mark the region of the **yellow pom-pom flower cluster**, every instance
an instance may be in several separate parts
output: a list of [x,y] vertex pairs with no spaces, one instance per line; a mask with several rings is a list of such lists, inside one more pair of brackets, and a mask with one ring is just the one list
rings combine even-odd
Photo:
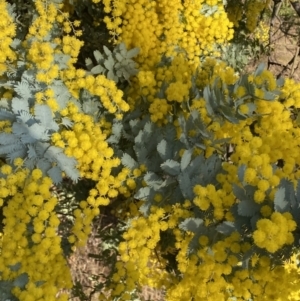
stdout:
[[102,105],[106,108],[109,113],[115,114],[118,119],[122,119],[123,113],[129,110],[129,106],[125,100],[123,100],[123,91],[119,90],[116,86],[115,82],[106,78],[106,77],[102,75],[98,75],[95,79],[89,76],[86,79],[86,84],[85,88],[92,94],[99,97]]
[[266,22],[260,21],[258,25],[254,31],[254,37],[260,44],[264,46],[268,46],[269,40],[269,34],[270,26],[265,23]]
[[58,7],[53,3],[46,0],[37,0],[35,3],[35,8],[38,14],[38,16],[33,22],[29,29],[29,32],[26,39],[35,38],[39,40],[43,40],[51,30],[53,27],[56,17],[58,13]]
[[68,107],[61,111],[62,115],[68,116],[74,123],[71,130],[64,130],[59,133],[53,134],[52,139],[55,146],[64,146],[65,154],[76,159],[78,163],[77,167],[80,173],[81,177],[97,182],[96,189],[91,190],[88,199],[80,204],[81,209],[76,209],[74,213],[76,218],[73,230],[73,234],[69,239],[72,243],[76,241],[81,245],[85,244],[87,237],[90,232],[90,224],[94,217],[99,214],[98,206],[104,206],[109,204],[110,200],[118,195],[118,189],[122,182],[112,176],[111,171],[120,164],[120,160],[113,157],[113,150],[106,141],[107,136],[102,132],[99,124],[95,123],[92,117],[79,111],[79,107],[72,103],[69,103]]
[[164,263],[156,261],[153,251],[156,247],[160,239],[160,230],[165,231],[168,227],[166,223],[162,220],[166,212],[161,208],[152,207],[152,212],[148,218],[140,217],[136,219],[132,220],[130,229],[124,233],[123,237],[125,241],[120,243],[119,250],[123,264],[118,266],[116,272],[112,277],[114,283],[124,283],[122,287],[114,286],[113,295],[116,296],[121,296],[121,300],[126,300],[126,296],[125,292],[130,291],[137,285],[155,285],[155,281],[161,276],[161,269]]
[[233,22],[235,27],[239,27],[241,21],[245,22],[246,28],[250,33],[254,32],[257,28],[257,24],[260,18],[262,11],[270,5],[270,0],[250,0],[237,2],[234,0],[230,0],[227,2],[226,9],[230,21]]
[[269,1],[253,0],[249,0],[251,1],[247,1],[245,9],[246,15],[246,28],[251,32],[252,32],[256,29],[259,17],[263,9],[267,6],[268,2]]
[[292,218],[291,214],[287,213],[282,214],[278,212],[274,212],[269,219],[260,219],[257,223],[257,230],[253,234],[254,243],[261,248],[265,248],[268,252],[273,253],[280,249],[286,244],[291,244],[295,241],[292,233],[296,228],[296,222]]
[[[0,172],[6,176],[1,178],[0,185],[1,197],[5,199],[6,206],[3,208],[4,220],[4,230],[1,245],[1,252],[0,263],[2,275],[1,276],[3,280],[13,279],[23,273],[27,273],[29,277],[29,281],[26,285],[26,289],[21,291],[18,286],[13,289],[14,294],[22,301],[29,300],[33,296],[50,300],[55,298],[60,289],[65,288],[70,288],[72,284],[70,272],[63,254],[61,247],[61,239],[57,234],[57,230],[60,222],[54,210],[57,203],[57,198],[53,197],[50,192],[50,188],[52,184],[52,180],[48,177],[44,177],[42,171],[38,169],[34,169],[31,173],[25,169],[21,169],[14,171],[10,165],[3,165]],[[16,264],[21,264],[21,268],[17,271],[13,271],[10,267]],[[59,298],[60,301],[67,300],[67,294],[62,294]],[[22,160],[16,159],[15,162],[16,166],[22,166]],[[46,282],[43,286],[36,286],[38,281]]]
[[[133,80],[133,86],[129,89],[127,97],[129,103],[132,108],[136,106],[143,97],[147,96],[148,101],[153,102],[156,94],[161,88],[163,82],[168,83],[166,94],[160,105],[157,99],[151,106],[151,119],[159,124],[166,123],[165,115],[171,102],[182,102],[188,100],[191,85],[190,76],[195,70],[194,64],[198,65],[199,56],[205,52],[212,51],[214,42],[221,43],[231,39],[233,33],[231,29],[232,25],[228,20],[220,1],[203,1],[194,3],[190,1],[183,3],[177,0],[156,2],[143,0],[126,3],[120,0],[113,1],[103,1],[105,12],[113,16],[104,18],[106,25],[118,42],[125,42],[127,48],[139,47],[140,51],[137,61],[140,65],[139,70],[138,80]],[[175,57],[170,67],[155,67],[163,54]],[[201,13],[202,4],[214,6],[218,4],[218,11],[208,17]],[[180,47],[187,55],[178,55],[176,47]],[[162,108],[160,113],[157,108]],[[222,24],[221,28],[218,24]]]
[[[130,48],[138,47],[141,49],[138,61],[152,66],[160,57],[164,52],[168,56],[175,54],[175,46],[182,48],[188,55],[189,60],[194,61],[202,54],[206,54],[213,49],[212,45],[216,42],[221,43],[231,39],[233,35],[232,24],[228,19],[221,1],[199,1],[197,2],[187,1],[183,3],[177,0],[169,1],[161,0],[157,2],[143,0],[126,2],[121,0],[116,0],[112,1],[103,1],[105,13],[111,13],[112,17],[105,17],[104,20],[113,37],[119,42],[123,41]],[[218,10],[210,16],[206,16],[202,11],[202,5],[217,6]]]
[[0,51],[1,52],[0,59],[0,75],[2,75],[6,70],[7,72],[7,64],[9,61],[12,62],[16,59],[16,55],[12,49],[11,50],[10,46],[16,33],[16,26],[13,21],[12,17],[9,14],[7,10],[7,4],[4,0],[0,1],[0,19],[1,17],[0,30],[1,34],[0,35],[1,50]]
[[54,50],[49,42],[38,42],[36,41],[32,43],[28,53],[28,59],[35,63],[37,68],[40,69],[49,69],[53,61],[53,56]]

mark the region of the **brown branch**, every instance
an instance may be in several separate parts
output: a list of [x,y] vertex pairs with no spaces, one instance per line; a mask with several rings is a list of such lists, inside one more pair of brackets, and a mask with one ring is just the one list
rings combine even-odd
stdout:
[[293,64],[291,70],[290,77],[292,77],[294,73],[295,69],[295,67],[298,55],[299,55],[299,46],[297,46],[296,52],[295,52]]
[[300,16],[300,2],[298,1],[293,1],[291,0],[289,1],[292,7],[293,7],[296,12],[299,18]]
[[[274,32],[273,34],[275,23],[275,18],[278,18],[278,14],[282,4],[282,0],[273,0],[274,3],[270,20],[269,38],[269,46],[272,47],[274,40],[273,42]],[[268,56],[268,70],[270,66],[270,56]]]

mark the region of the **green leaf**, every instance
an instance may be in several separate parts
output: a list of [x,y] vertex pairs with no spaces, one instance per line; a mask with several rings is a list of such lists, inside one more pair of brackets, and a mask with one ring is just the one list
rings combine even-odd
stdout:
[[147,172],[145,176],[144,175],[144,179],[148,186],[154,188],[156,190],[158,190],[163,183],[163,181],[159,176],[152,172]]
[[47,141],[49,140],[49,136],[48,132],[45,128],[45,127],[37,123],[35,123],[28,127],[28,132],[30,135],[32,137],[37,140]]
[[10,43],[10,47],[14,48],[12,49],[17,49],[21,43],[22,41],[19,39],[15,38],[11,44]]
[[1,133],[0,134],[0,144],[5,145],[11,144],[15,144],[19,142],[19,138],[16,135],[8,133],[3,132]]
[[22,80],[24,81],[18,82],[15,86],[14,84],[14,89],[17,94],[24,100],[27,100],[31,97],[32,93],[32,92],[29,85],[26,81]]
[[9,267],[11,271],[18,271],[21,267],[21,263],[19,262],[14,265],[10,265]]
[[85,64],[88,70],[91,70],[93,67],[94,66],[92,60],[90,58],[86,58],[85,60]]
[[111,56],[112,54],[112,52],[104,45],[103,47],[104,51],[107,56]]
[[238,212],[240,215],[245,216],[251,217],[256,214],[255,213],[259,212],[259,211],[261,207],[260,205],[254,202],[254,200],[244,199],[246,200],[241,201],[238,205]]
[[245,164],[241,164],[243,165],[239,166],[238,171],[238,178],[241,183],[245,182],[244,181],[244,176],[247,166]]
[[263,99],[271,101],[275,99],[276,97],[277,96],[273,93],[268,91],[264,91],[264,94]]
[[[67,176],[75,182],[77,182],[80,176],[79,172],[76,168],[77,162],[75,158],[69,157],[62,152],[64,151],[60,148],[55,146],[51,146],[46,149],[46,150],[43,157],[48,160],[52,163],[56,163],[59,168],[66,173]],[[56,177],[53,181],[57,180]]]
[[135,193],[134,198],[140,200],[148,200],[149,196],[150,196],[151,188],[149,187],[143,187],[141,188]]
[[105,70],[101,65],[97,65],[90,70],[93,74],[97,75],[98,74],[103,74]]
[[285,79],[282,77],[281,77],[277,79],[276,83],[278,87],[282,87],[284,85]]
[[205,100],[206,105],[206,109],[208,113],[209,116],[213,116],[214,114],[214,110],[215,108],[211,105],[210,100],[210,96],[211,94],[210,89],[207,85],[204,89],[203,94],[203,96]]
[[187,168],[191,161],[193,150],[194,149],[188,149],[190,150],[185,150],[182,156],[181,161],[181,171],[183,171]]
[[133,57],[137,56],[140,51],[139,48],[134,48],[130,50],[126,53],[126,58],[129,59],[133,58]]
[[100,63],[104,58],[100,51],[99,50],[95,50],[93,53],[95,58],[98,63]]
[[239,186],[235,184],[233,184],[232,187],[233,192],[237,199],[241,201],[247,198],[245,189],[244,189]]
[[288,208],[288,203],[285,199],[285,193],[286,189],[283,187],[279,187],[275,194],[274,201],[274,209],[279,212],[286,212]]
[[116,53],[115,55],[117,60],[120,62],[121,62],[125,59],[124,58],[120,53]]
[[188,199],[192,199],[193,197],[193,186],[187,172],[185,171],[181,173],[180,173],[178,177],[179,185],[179,186],[184,197]]
[[225,221],[223,222],[216,227],[216,229],[218,232],[228,236],[235,231],[236,231],[236,229],[234,223],[234,222]]
[[71,128],[73,126],[73,122],[67,117],[63,117],[61,120],[62,125],[63,125],[68,128]]
[[95,121],[97,121],[97,116],[99,112],[99,109],[100,105],[99,101],[92,98],[88,98],[90,99],[84,101],[82,107],[82,108],[85,113],[90,115],[93,116]]
[[119,44],[118,44],[116,48],[115,47],[114,52],[119,51],[123,57],[125,57],[127,52],[125,43],[123,42]]
[[29,104],[27,99],[22,99],[15,97],[12,100],[11,104],[13,112],[17,115],[18,115],[20,111],[24,111],[29,112]]
[[104,65],[106,68],[106,69],[110,71],[111,70],[113,70],[115,62],[114,61],[112,57],[109,57],[108,59],[104,61]]
[[179,174],[180,172],[180,164],[178,162],[171,159],[169,159],[160,165],[163,170],[167,173],[172,176],[175,176]]
[[122,164],[127,167],[131,169],[132,170],[136,168],[138,168],[138,164],[131,156],[126,153],[124,153],[121,159]]
[[254,73],[254,76],[259,76],[266,68],[264,63],[260,63]]
[[62,170],[57,166],[55,166],[53,167],[47,171],[47,173],[52,180],[53,180],[54,184],[58,184],[63,180],[62,177]]
[[219,110],[222,115],[232,123],[237,124],[239,123],[239,121],[234,115],[231,109],[222,105],[220,105],[218,110]]
[[197,233],[199,228],[203,223],[203,220],[199,218],[188,218],[179,224],[179,228],[185,231],[190,231],[194,233]]
[[112,134],[106,141],[109,143],[118,143],[121,137],[122,132],[123,128],[123,123],[119,122],[114,122],[112,128]]
[[298,203],[300,203],[300,179],[298,179],[296,193]]
[[56,53],[54,55],[54,62],[58,64],[59,64],[60,68],[60,70],[68,68],[68,61],[69,61],[71,57],[69,55]]
[[157,148],[158,153],[163,160],[167,160],[170,156],[169,157],[170,151],[168,152],[169,148],[168,150],[168,145],[167,141],[163,139],[164,140],[162,140],[158,143]]
[[42,126],[46,128],[54,131],[58,131],[59,129],[59,128],[58,124],[54,121],[52,116],[52,112],[51,108],[47,105],[40,104],[36,104],[34,108],[36,119],[38,119]]
[[26,273],[24,273],[20,275],[13,281],[13,285],[19,287],[19,288],[24,289],[26,284],[28,283],[29,279],[28,274]]

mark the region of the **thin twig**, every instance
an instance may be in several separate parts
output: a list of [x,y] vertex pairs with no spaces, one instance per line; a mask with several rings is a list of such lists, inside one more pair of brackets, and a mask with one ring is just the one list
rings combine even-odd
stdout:
[[299,55],[299,47],[298,45],[295,53],[293,62],[290,74],[290,77],[292,77],[294,73],[296,63],[298,55]]

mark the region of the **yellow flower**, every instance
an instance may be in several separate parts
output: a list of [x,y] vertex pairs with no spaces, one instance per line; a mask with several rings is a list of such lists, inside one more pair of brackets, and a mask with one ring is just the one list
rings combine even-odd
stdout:
[[256,203],[262,203],[265,199],[266,196],[264,191],[260,190],[256,190],[254,194],[254,199]]
[[255,179],[257,174],[255,169],[251,168],[247,168],[245,171],[244,177],[244,181],[250,183]]

